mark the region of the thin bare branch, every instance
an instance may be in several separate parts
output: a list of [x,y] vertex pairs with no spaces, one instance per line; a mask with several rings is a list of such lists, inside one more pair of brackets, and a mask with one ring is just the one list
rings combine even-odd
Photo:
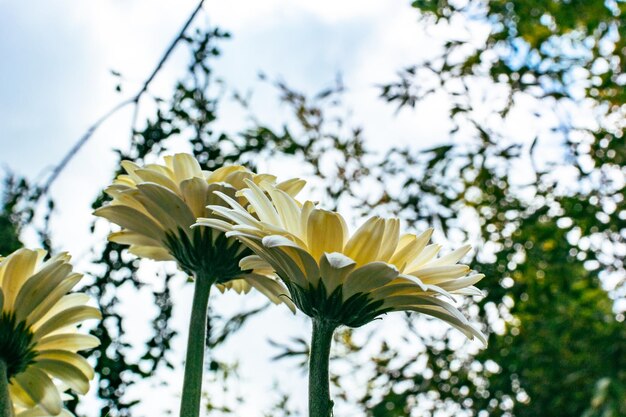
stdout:
[[136,122],[140,100],[147,91],[151,83],[162,68],[179,42],[184,38],[187,31],[195,18],[202,8],[205,0],[200,0],[195,8],[175,38],[170,44],[156,66],[137,93],[130,98],[124,100],[113,107],[91,125],[52,171],[50,175],[41,188],[41,193],[40,198],[48,192],[51,186],[69,163],[86,143],[90,140],[93,135],[102,124],[121,109],[129,105],[134,105],[133,117],[131,124],[131,135],[134,135]]

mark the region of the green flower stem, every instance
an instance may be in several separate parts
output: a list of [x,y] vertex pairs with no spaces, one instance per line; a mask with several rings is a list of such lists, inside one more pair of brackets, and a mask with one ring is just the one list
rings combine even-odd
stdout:
[[190,322],[184,376],[184,380],[180,412],[180,417],[198,417],[200,409],[201,395],[204,365],[204,356],[206,343],[207,321],[207,312],[210,290],[215,280],[206,274],[196,274],[194,293]]
[[330,398],[329,385],[329,367],[330,351],[333,334],[336,327],[335,325],[325,321],[317,319],[313,319],[313,326],[309,367],[309,417],[328,417],[332,416],[332,411],[333,403]]
[[0,358],[0,417],[13,417],[13,407],[9,393],[9,384],[7,366],[6,361]]

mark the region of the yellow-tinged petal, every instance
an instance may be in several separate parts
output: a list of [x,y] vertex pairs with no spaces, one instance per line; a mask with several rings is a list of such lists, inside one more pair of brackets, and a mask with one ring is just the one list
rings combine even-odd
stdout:
[[13,379],[9,386],[9,391],[12,401],[16,407],[32,408],[37,406],[37,404]]
[[438,258],[427,263],[425,266],[429,267],[433,267],[449,265],[455,264],[463,258],[471,249],[471,245],[465,245],[444,256]]
[[401,271],[405,271],[407,265],[413,261],[422,251],[426,246],[432,235],[433,229],[428,229],[418,236],[407,234],[401,237],[395,253],[391,257],[389,262],[397,266]]
[[321,256],[320,261],[320,270],[321,278],[329,295],[332,294],[339,285],[343,285],[348,274],[353,271],[356,266],[356,262],[353,260],[340,253],[326,253]]
[[299,179],[291,179],[278,183],[276,186],[277,189],[282,191],[291,196],[294,197],[305,187],[306,181]]
[[291,232],[303,241],[306,241],[306,236],[303,232],[307,225],[301,225],[300,208],[297,203],[287,192],[269,186],[265,189],[271,196],[277,211],[281,219],[281,222],[285,229]]
[[96,337],[91,335],[76,333],[63,333],[44,337],[37,343],[34,349],[38,351],[53,350],[63,349],[74,352],[94,348],[100,345],[100,340]]
[[260,220],[264,222],[279,226],[282,226],[278,213],[272,203],[261,188],[252,181],[246,179],[245,182],[249,188],[241,190],[240,192],[250,203],[254,208]]
[[[87,305],[91,298],[87,294],[81,293],[70,293],[65,295],[60,298],[54,297],[57,301],[51,300],[48,304],[48,300],[46,300],[46,310],[45,314],[40,320],[46,320],[62,311],[66,310],[73,307]],[[82,277],[82,274],[74,273],[68,277],[68,281],[72,280],[77,277]]]
[[195,222],[196,218],[185,202],[177,194],[162,186],[157,184],[145,183],[137,186],[142,198],[137,197],[149,213],[169,231],[175,231],[183,225],[186,229]]
[[425,283],[430,284],[437,284],[453,279],[461,277],[469,272],[470,268],[465,265],[449,265],[445,266],[441,266],[421,269],[408,273],[418,277]]
[[108,240],[115,243],[129,245],[152,246],[159,246],[160,242],[145,235],[127,230],[112,233],[108,236]]
[[[260,222],[247,212],[243,212],[235,209],[235,210],[220,206],[208,206],[208,208],[212,210],[219,216],[231,221],[235,221],[241,224],[256,227],[260,225]],[[205,224],[210,224],[205,221],[209,219],[200,219]]]
[[265,260],[257,255],[250,255],[241,259],[239,263],[240,268],[245,271],[248,270],[253,270],[257,271],[261,270],[269,273],[273,273],[273,269],[269,263]]
[[389,283],[398,276],[398,270],[392,265],[382,262],[372,262],[358,268],[351,272],[347,277],[343,286],[343,292],[342,296],[344,301],[348,299],[352,296],[359,293],[368,293]]
[[305,277],[316,277],[309,281],[316,286],[319,279],[319,269],[316,260],[305,250],[292,241],[282,236],[274,235],[263,238],[262,241],[263,246],[268,249],[276,249],[276,252],[282,252],[286,255],[298,265],[299,269],[303,272]]
[[286,288],[275,280],[268,277],[256,274],[246,274],[243,279],[249,284],[263,294],[275,304],[285,303],[290,310],[295,314],[295,306],[288,297],[288,292]]
[[419,305],[415,306],[405,306],[400,309],[403,310],[409,310],[425,314],[443,320],[464,334],[468,339],[473,340],[477,338],[486,348],[487,344],[487,339],[484,334],[475,328],[466,320],[461,320],[442,307],[436,306]]
[[214,171],[208,176],[207,180],[209,183],[222,182],[226,180],[228,176],[236,172],[245,172],[246,168],[240,165],[230,165],[221,167]]
[[169,189],[171,191],[178,194],[180,191],[178,185],[173,180],[173,179],[159,172],[153,170],[147,169],[137,169],[134,173],[142,179],[141,183],[155,183]]
[[124,206],[132,208],[143,214],[149,218],[154,221],[155,219],[149,214],[145,208],[137,198],[140,194],[136,188],[131,188],[125,191],[117,193],[112,192],[111,187],[104,190],[107,194],[113,197],[113,200],[109,203],[111,207],[112,206]]
[[480,289],[474,286],[471,286],[467,287],[451,291],[452,294],[459,295],[475,296],[484,297],[485,295]]
[[314,259],[319,259],[324,253],[341,252],[344,245],[343,239],[344,235],[343,225],[339,214],[325,210],[313,209],[309,216],[307,227],[307,241],[308,251]]
[[89,296],[81,293],[67,294],[82,278],[81,274],[74,273],[70,275],[55,288],[49,294],[39,305],[31,309],[26,318],[26,322],[28,326],[36,325],[39,321],[44,320],[57,312],[70,306],[83,305],[89,300]]
[[94,378],[94,370],[85,358],[76,353],[63,350],[47,350],[39,352],[37,357],[40,361],[46,359],[60,361],[71,365],[77,368],[90,380]]
[[118,205],[108,205],[94,211],[94,214],[98,216],[103,217],[124,228],[147,236],[158,241],[163,241],[165,237],[163,229],[152,220],[144,214],[132,208]]
[[192,178],[184,180],[180,183],[180,187],[183,198],[196,218],[206,216],[206,206],[210,204],[207,200],[211,194],[209,192],[209,186],[205,180],[200,178]]
[[473,274],[468,276],[454,279],[449,281],[440,282],[438,285],[442,288],[448,291],[456,291],[466,287],[470,287],[484,278],[485,274]]
[[88,306],[76,306],[62,311],[43,323],[32,326],[35,330],[34,336],[34,340],[38,340],[58,329],[80,322],[90,319],[101,319],[101,312],[96,308]]
[[284,280],[288,280],[302,287],[308,287],[309,282],[307,278],[305,270],[302,266],[299,256],[293,249],[287,247],[267,248],[262,245],[257,244],[254,240],[240,236],[241,241],[257,253],[263,253],[264,257],[273,268]]
[[145,169],[153,171],[166,177],[172,179],[174,179],[174,173],[172,169],[166,166],[161,165],[152,163],[153,164],[148,164],[143,167],[143,169]]
[[223,220],[212,218],[198,218],[196,223],[190,227],[194,228],[201,226],[205,226],[215,230],[223,232],[227,232],[232,229],[232,225],[229,223]]
[[32,275],[36,266],[38,258],[37,252],[26,249],[19,249],[4,260],[2,287],[4,292],[4,310],[10,310],[13,308],[15,299],[25,281]]
[[53,359],[37,359],[33,367],[37,368],[51,376],[60,380],[73,390],[76,392],[85,395],[89,390],[89,380],[85,374],[80,369],[69,363]]
[[125,160],[121,162],[122,169],[123,168],[126,172],[127,174],[132,175],[136,170],[141,168],[134,162],[127,160]]
[[307,240],[308,219],[311,212],[315,209],[315,205],[310,201],[306,201],[303,205],[300,215],[300,229],[298,235],[302,237],[302,240],[306,242]]
[[386,219],[384,232],[380,249],[377,259],[384,262],[389,262],[389,260],[394,253],[399,243],[399,239],[400,223],[398,219],[392,219]]
[[195,177],[203,177],[202,171],[200,166],[196,159],[192,155],[184,153],[178,153],[173,156],[172,161],[172,166],[174,174],[174,179],[179,183],[190,178]]
[[372,261],[376,260],[381,244],[385,228],[385,223],[383,219],[375,216],[367,220],[353,235],[347,243],[343,252],[349,257],[355,260],[359,266]]
[[437,254],[441,249],[441,245],[436,244],[432,244],[425,247],[410,263],[405,266],[404,271],[408,273],[416,270],[424,265],[434,259]]
[[[18,412],[15,417],[51,417],[49,413],[39,407],[35,407],[30,409]],[[76,416],[66,409],[62,409],[60,413],[53,417],[74,417]]]
[[72,271],[72,266],[60,260],[48,265],[35,274],[28,278],[20,290],[15,300],[15,314],[16,320],[21,321],[46,299],[59,285],[68,275]]
[[61,411],[61,407],[62,401],[58,390],[49,377],[45,373],[38,369],[31,367],[26,371],[18,374],[14,376],[14,380],[25,393],[37,404],[41,406],[44,410],[53,415],[58,415]]

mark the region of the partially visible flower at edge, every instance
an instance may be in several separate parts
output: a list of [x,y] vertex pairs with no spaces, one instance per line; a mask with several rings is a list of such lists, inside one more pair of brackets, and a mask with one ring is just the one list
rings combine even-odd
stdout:
[[99,341],[96,337],[78,332],[77,326],[87,319],[101,319],[101,314],[97,308],[87,305],[91,297],[83,293],[68,293],[81,280],[82,275],[72,271],[69,254],[62,253],[44,261],[47,252],[43,250],[20,249],[5,258],[0,258],[0,365],[3,374],[2,387],[8,381],[8,390],[0,393],[3,398],[8,392],[10,400],[4,406],[13,407],[16,417],[73,416],[68,410],[63,408],[63,401],[71,398],[64,392],[70,389],[77,394],[86,394],[89,389],[89,382],[94,376],[94,371],[88,362],[76,352],[99,346]]

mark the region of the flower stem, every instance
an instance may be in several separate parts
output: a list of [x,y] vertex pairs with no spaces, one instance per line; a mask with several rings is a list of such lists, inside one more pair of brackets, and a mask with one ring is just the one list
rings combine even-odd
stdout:
[[206,274],[196,274],[194,293],[189,329],[186,358],[184,376],[184,380],[180,412],[180,417],[198,417],[200,408],[201,394],[203,376],[207,326],[207,312],[210,290],[215,280]]
[[313,326],[309,367],[309,417],[332,417],[332,411],[333,403],[330,398],[329,385],[329,363],[332,338],[336,326],[328,322],[317,319],[313,319]]
[[6,361],[0,358],[0,417],[13,417],[13,407],[9,392],[9,383],[7,367]]

